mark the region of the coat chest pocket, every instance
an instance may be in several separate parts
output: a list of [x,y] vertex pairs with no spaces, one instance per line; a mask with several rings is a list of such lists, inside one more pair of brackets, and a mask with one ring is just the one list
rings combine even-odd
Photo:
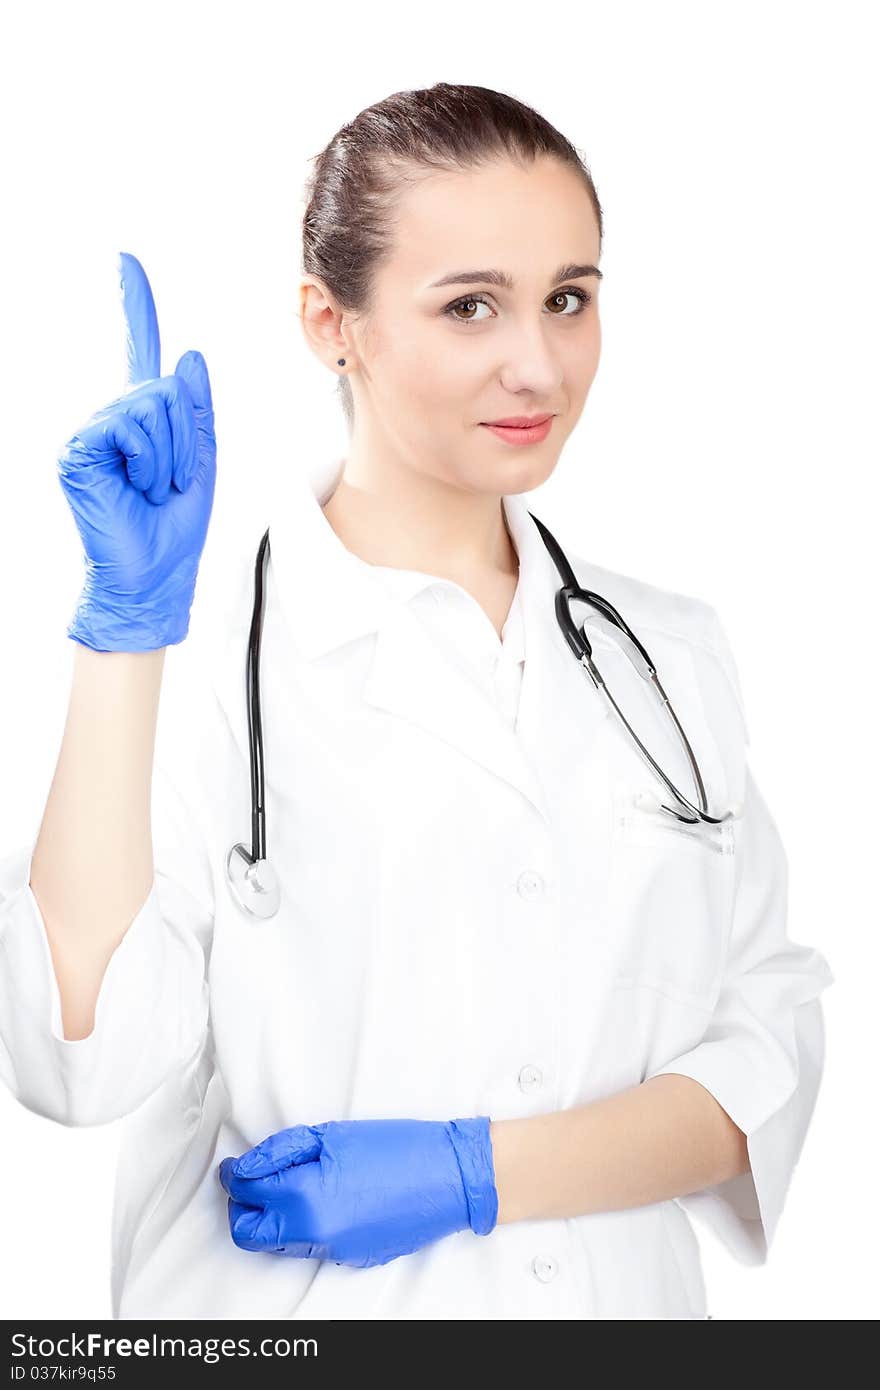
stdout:
[[657,794],[628,788],[615,794],[606,928],[610,968],[615,986],[646,986],[677,1000],[711,1010],[720,988],[733,909],[735,848],[735,822],[691,825],[678,821],[660,808]]

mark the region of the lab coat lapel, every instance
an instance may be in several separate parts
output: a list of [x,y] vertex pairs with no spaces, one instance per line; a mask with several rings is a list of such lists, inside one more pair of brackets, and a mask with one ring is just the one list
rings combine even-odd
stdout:
[[450,662],[405,604],[390,608],[377,633],[374,655],[363,693],[366,702],[425,729],[518,790],[547,818],[548,809],[542,784],[516,736],[493,703],[474,682]]
[[525,660],[516,727],[511,729],[489,698],[472,682],[452,668],[405,605],[390,610],[379,627],[375,653],[363,695],[370,704],[420,725],[516,788],[530,800],[546,821],[551,819],[550,795],[560,779],[571,779],[608,715],[607,706],[569,650],[555,618],[555,594],[562,581],[522,497],[514,494],[503,498],[504,513],[519,560],[520,599],[523,613]]

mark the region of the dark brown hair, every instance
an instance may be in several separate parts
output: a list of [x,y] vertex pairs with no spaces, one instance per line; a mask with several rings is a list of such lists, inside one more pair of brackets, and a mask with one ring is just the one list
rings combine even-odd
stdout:
[[[431,88],[400,91],[361,111],[352,121],[342,126],[312,162],[314,167],[306,186],[307,203],[302,222],[302,273],[319,276],[344,310],[354,313],[369,312],[375,269],[393,249],[394,196],[424,171],[467,169],[503,156],[526,164],[541,156],[553,156],[579,171],[597,216],[601,248],[603,229],[602,211],[590,172],[577,149],[537,111],[509,95],[482,86],[436,83]],[[338,387],[349,428],[353,422],[353,401],[349,380],[342,374]]]

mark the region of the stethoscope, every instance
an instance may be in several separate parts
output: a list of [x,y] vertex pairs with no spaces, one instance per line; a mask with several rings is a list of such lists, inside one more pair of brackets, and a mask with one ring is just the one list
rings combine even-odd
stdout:
[[[565,554],[546,526],[530,513],[563,581],[555,596],[556,618],[570,650],[614,711],[648,767],[659,777],[678,806],[661,804],[659,808],[681,822],[719,824],[738,814],[733,808],[717,816],[709,814],[705,786],[694,754],[646,649],[611,603],[596,593],[580,587]],[[227,855],[227,877],[234,900],[244,914],[265,920],[276,915],[280,904],[279,878],[266,857],[265,780],[259,675],[266,566],[269,549],[269,529],[261,539],[256,558],[254,596],[247,662],[247,696],[250,766],[252,840],[250,849],[238,842]],[[699,803],[695,805],[678,789],[649,752],[616,703],[594,661],[592,649],[582,623],[579,627],[572,612],[572,604],[581,602],[596,610],[598,626],[615,634],[623,650],[640,676],[652,684],[673,723],[687,756]]]

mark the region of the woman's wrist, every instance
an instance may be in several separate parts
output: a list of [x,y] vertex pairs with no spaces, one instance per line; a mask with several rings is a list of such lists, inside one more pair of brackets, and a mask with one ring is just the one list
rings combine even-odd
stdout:
[[528,1219],[537,1219],[541,1214],[536,1208],[535,1174],[542,1141],[550,1138],[544,1128],[552,1122],[550,1115],[512,1118],[500,1121],[491,1121],[489,1131],[492,1147],[498,1203],[497,1225]]
[[497,1225],[503,1224],[513,1219],[511,1203],[511,1157],[510,1153],[511,1127],[516,1125],[517,1121],[490,1121],[489,1133],[492,1146],[498,1204]]

